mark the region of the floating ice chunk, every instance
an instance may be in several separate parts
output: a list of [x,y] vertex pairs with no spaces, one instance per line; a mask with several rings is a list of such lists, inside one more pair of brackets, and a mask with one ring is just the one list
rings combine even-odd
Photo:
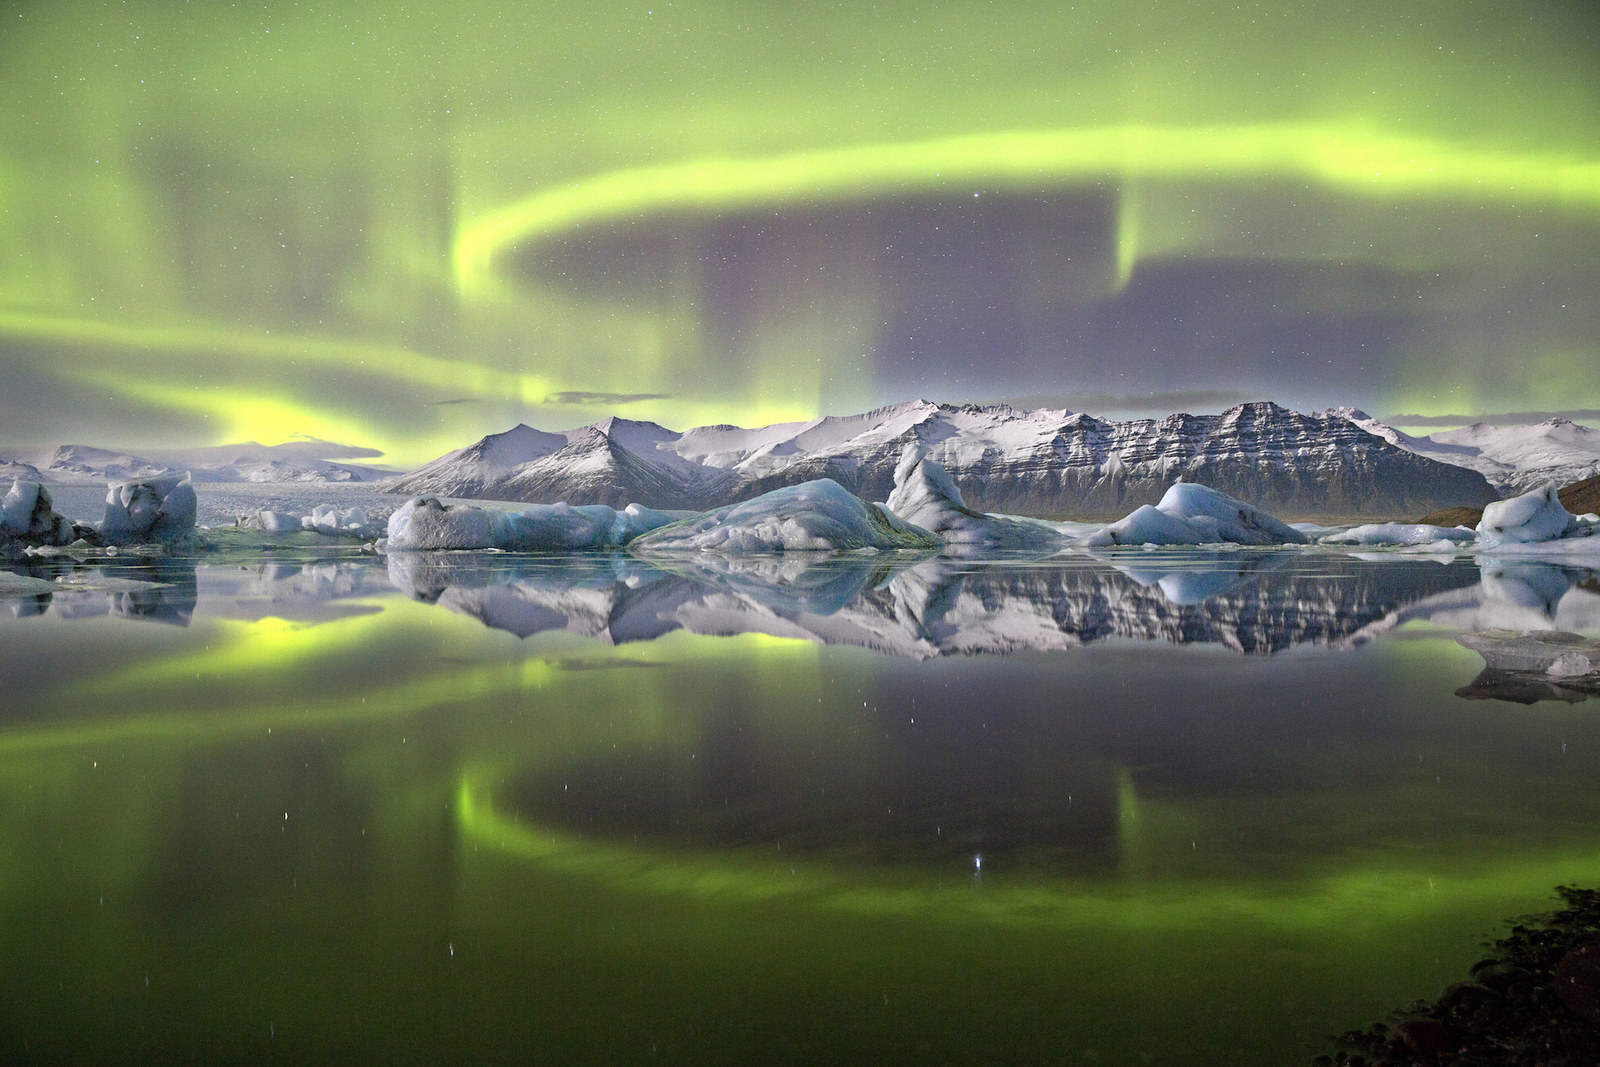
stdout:
[[108,487],[104,520],[99,528],[102,539],[111,544],[174,540],[194,530],[197,512],[197,498],[188,474],[184,474],[127,483],[112,483]]
[[781,488],[648,533],[634,542],[633,548],[644,551],[693,551],[709,549],[728,552],[833,551],[940,547],[940,538],[927,530],[909,523],[884,506],[865,503],[829,478]]
[[370,533],[368,517],[364,510],[358,508],[338,509],[330,505],[316,505],[311,514],[300,519],[301,526],[306,529],[333,536],[344,534],[364,536]]
[[1494,543],[1487,541],[1480,542],[1479,549],[1484,555],[1492,559],[1522,558],[1540,560],[1568,559],[1577,565],[1593,568],[1600,565],[1600,536],[1593,536],[1581,526],[1575,534],[1543,541]]
[[1151,505],[1142,505],[1127,516],[1082,539],[1079,544],[1092,547],[1116,545],[1195,545],[1204,543],[1202,531],[1184,519],[1173,516]]
[[469,505],[446,506],[434,497],[412,497],[389,517],[387,532],[389,550],[434,549],[500,549],[514,551],[611,548],[625,545],[643,533],[674,521],[671,515],[631,503],[622,513],[602,504],[573,507],[566,504],[536,505],[519,512],[488,510]]
[[1460,543],[1473,541],[1476,536],[1473,531],[1462,527],[1449,528],[1425,524],[1389,523],[1362,525],[1323,537],[1320,542],[1329,544],[1432,546],[1439,542]]
[[1571,678],[1600,672],[1600,642],[1582,635],[1563,632],[1529,632],[1500,629],[1458,635],[1457,642],[1481,654],[1488,668],[1509,671],[1540,672],[1556,678]]
[[278,533],[297,532],[303,528],[303,517],[290,513],[261,508],[253,518],[253,523],[265,532]]
[[1077,542],[1086,547],[1153,544],[1164,545],[1229,543],[1252,545],[1307,543],[1309,539],[1306,534],[1255,508],[1215,489],[1192,483],[1178,482],[1169,488],[1157,506],[1143,505],[1118,522],[1107,525]]
[[1481,546],[1492,547],[1504,544],[1550,541],[1580,532],[1578,521],[1560,502],[1556,486],[1550,482],[1541,488],[1518,496],[1488,504],[1477,527]]
[[48,490],[38,482],[19,480],[15,480],[11,488],[0,501],[0,541],[13,538],[36,544],[65,545],[73,539],[72,524],[63,516],[54,511],[52,498]]
[[442,504],[435,496],[412,497],[392,514],[386,529],[389,549],[478,549],[496,547],[492,534],[491,513],[483,509],[464,505],[452,507]]
[[979,512],[967,506],[958,487],[940,464],[926,458],[920,444],[908,443],[902,451],[894,476],[895,486],[886,504],[887,508],[906,522],[939,535],[947,548],[1036,548],[1064,543],[1064,535],[1048,526]]
[[362,508],[339,509],[332,505],[321,504],[315,506],[309,515],[270,509],[262,509],[242,519],[241,524],[268,532],[286,534],[307,531],[330,536],[358,537],[364,539],[371,539],[381,534],[382,528],[374,525]]

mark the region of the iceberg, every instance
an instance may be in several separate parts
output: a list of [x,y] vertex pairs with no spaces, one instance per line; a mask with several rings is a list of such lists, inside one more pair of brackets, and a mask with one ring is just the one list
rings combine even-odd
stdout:
[[1077,544],[1084,547],[1103,547],[1119,545],[1190,545],[1224,543],[1248,545],[1303,544],[1310,540],[1306,534],[1240,500],[1207,486],[1179,481],[1170,487],[1156,506],[1144,505],[1122,519],[1080,539]]
[[883,505],[866,503],[832,480],[824,478],[782,488],[647,533],[632,544],[634,550],[647,552],[718,551],[738,553],[762,552],[920,549],[939,548],[943,544],[936,534],[907,522]]
[[174,540],[190,533],[195,527],[198,505],[194,488],[188,475],[184,474],[109,485],[105,503],[104,519],[99,528],[101,539],[109,545]]
[[570,506],[564,503],[538,505],[516,512],[486,509],[470,505],[446,505],[433,496],[414,496],[389,516],[386,550],[496,549],[520,551],[593,549],[620,547],[649,531],[673,522],[674,516],[632,503],[619,512],[606,505]]
[[902,520],[938,535],[947,550],[1047,548],[1064,544],[1065,538],[1060,532],[1042,524],[982,513],[968,507],[952,478],[941,465],[927,458],[923,448],[915,442],[905,445],[894,473],[894,488],[884,506]]
[[1389,523],[1361,525],[1319,538],[1325,544],[1394,545],[1435,547],[1440,541],[1454,544],[1474,541],[1477,535],[1471,530],[1461,527],[1444,527],[1426,524]]
[[301,516],[291,513],[262,508],[249,520],[249,524],[271,533],[285,533],[296,532],[302,529],[303,520]]
[[240,524],[270,533],[291,534],[306,531],[337,537],[355,537],[369,540],[381,535],[383,529],[370,519],[366,511],[359,507],[340,509],[328,504],[315,505],[310,515],[264,508],[240,520]]
[[1543,542],[1576,535],[1581,536],[1593,532],[1581,524],[1561,503],[1555,483],[1548,483],[1541,488],[1487,505],[1477,528],[1480,543],[1485,549],[1507,544]]
[[17,479],[0,502],[0,541],[14,538],[34,544],[66,545],[74,538],[72,523],[54,510],[52,496],[41,483]]
[[316,505],[310,515],[302,518],[301,523],[303,528],[334,536],[345,534],[364,536],[368,533],[369,521],[367,514],[360,508],[338,509],[330,505]]

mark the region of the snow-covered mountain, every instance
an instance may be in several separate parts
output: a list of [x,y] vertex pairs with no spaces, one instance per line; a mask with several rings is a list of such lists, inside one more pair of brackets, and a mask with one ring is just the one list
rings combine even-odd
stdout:
[[1333,408],[1324,414],[1339,416],[1405,450],[1435,460],[1479,471],[1505,496],[1517,495],[1552,481],[1560,487],[1600,474],[1600,432],[1559,417],[1534,424],[1499,427],[1484,423],[1420,437],[1411,436],[1355,408]]
[[482,499],[501,499],[495,491],[522,466],[558,451],[568,444],[566,435],[538,431],[522,423],[509,430],[487,436],[471,446],[451,452],[407,474],[400,475],[385,482],[381,488],[396,492]]
[[154,478],[179,472],[163,464],[127,453],[79,444],[69,444],[58,447],[39,465],[41,473],[49,480],[64,482],[89,482],[113,480],[121,481]]
[[749,429],[723,425],[696,428],[680,434],[653,424],[614,419],[554,435],[518,426],[382,484],[387,491],[543,502],[624,504],[633,500],[654,507],[711,508],[816,478],[830,477],[865,499],[886,500],[903,447],[914,442],[951,474],[969,506],[977,510],[1058,518],[1115,517],[1158,498],[1178,478],[1199,482],[1274,512],[1292,515],[1417,515],[1442,506],[1487,503],[1498,496],[1479,474],[1433,461],[1374,436],[1337,414],[1305,415],[1268,403],[1244,404],[1214,416],[1173,415],[1164,419],[1113,422],[1063,410],[1018,411],[1006,406],[950,405],[918,400],[859,414]]
[[13,480],[34,481],[43,481],[44,479],[37,467],[31,464],[15,460],[0,459],[0,482]]
[[735,479],[719,469],[683,457],[673,447],[683,437],[657,424],[614,418],[561,433],[542,432],[522,424],[446,455],[414,471],[385,481],[381,487],[389,492],[550,503],[603,504],[619,509],[634,501],[660,508],[712,507]]
[[44,455],[0,459],[0,476],[64,484],[97,484],[112,481],[133,481],[191,472],[194,482],[275,482],[338,483],[371,482],[396,475],[392,469],[329,461],[319,456],[337,447],[314,441],[267,446],[254,443],[163,451],[146,456],[81,444],[65,444]]

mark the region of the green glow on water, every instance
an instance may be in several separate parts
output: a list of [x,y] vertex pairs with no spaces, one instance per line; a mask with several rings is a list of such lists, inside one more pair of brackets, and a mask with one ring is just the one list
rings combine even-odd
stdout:
[[[1258,882],[1245,878],[1232,883],[1190,882],[1163,886],[1164,878],[1110,885],[1038,881],[1024,873],[989,873],[966,889],[946,885],[906,884],[891,873],[875,878],[807,862],[752,855],[692,854],[588,840],[496,811],[490,792],[464,777],[453,807],[466,841],[513,856],[546,872],[602,884],[610,891],[748,906],[779,901],[807,909],[948,923],[1055,929],[1207,929],[1226,922],[1276,931],[1392,926],[1444,909],[1476,908],[1516,895],[1526,887],[1600,878],[1600,851],[1565,851],[1543,856],[1522,854],[1467,873],[1412,867],[1392,857],[1371,866],[1352,865],[1325,879],[1298,883]],[[1125,810],[1120,821],[1125,834],[1133,818]]]
[[[492,1059],[491,1038],[565,1059],[634,1059],[650,1046],[614,1024],[623,1009],[657,1032],[690,1019],[677,1047],[711,1057],[772,1038],[827,1059],[826,1032],[843,1048],[903,1048],[931,1038],[954,1059],[992,1057],[1011,1038],[1103,1052],[1107,1063],[1191,1047],[1218,1061],[1276,1063],[1458,977],[1498,919],[1541,906],[1556,883],[1600,880],[1586,759],[1598,739],[1583,709],[1462,707],[1449,693],[1478,667],[1446,634],[1411,628],[1350,653],[1314,649],[1251,660],[1220,650],[1106,645],[1047,656],[903,664],[867,652],[761,635],[722,639],[683,633],[619,647],[561,632],[521,640],[434,605],[378,594],[341,604],[359,613],[317,622],[215,617],[205,596],[187,631],[114,620],[8,620],[1,664],[29,704],[0,736],[0,939],[15,996],[0,1014],[0,1037],[56,1030],[61,1058],[171,1041],[246,1042],[271,1019],[307,1059],[328,1059],[381,1024],[401,1059],[423,1048]],[[911,851],[877,854],[855,844],[899,827],[900,797],[941,778],[970,789],[998,833],[1030,837],[1025,848],[925,851],[920,818],[950,819],[937,792],[909,810]],[[51,626],[97,674],[29,680]],[[1253,694],[1245,706],[1187,707],[1195,691]],[[1062,834],[1096,841],[1084,863],[1050,850]],[[719,844],[724,802],[754,834]],[[1018,804],[1046,814],[1043,824],[1006,815]],[[711,1011],[750,1030],[707,1030]],[[1128,662],[1153,665],[1130,691]],[[867,1020],[839,998],[885,1009]],[[396,995],[409,1005],[405,1019],[384,1014]]]

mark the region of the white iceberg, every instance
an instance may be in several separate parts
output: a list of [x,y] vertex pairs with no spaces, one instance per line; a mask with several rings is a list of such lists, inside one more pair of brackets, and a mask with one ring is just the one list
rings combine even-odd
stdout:
[[1188,545],[1230,543],[1246,545],[1301,544],[1310,541],[1306,534],[1255,508],[1222,492],[1199,484],[1179,481],[1169,488],[1156,506],[1144,505],[1117,522],[1108,525],[1078,541],[1083,547],[1104,547],[1118,545]]
[[297,532],[303,528],[303,517],[297,514],[269,509],[261,509],[248,520],[249,524],[271,533],[286,533]]
[[358,507],[346,509],[338,509],[331,505],[316,505],[309,516],[302,518],[301,523],[303,528],[330,535],[351,534],[361,536],[368,532],[369,520],[365,511]]
[[113,483],[108,486],[104,518],[99,528],[101,539],[109,544],[121,544],[175,540],[191,532],[195,526],[198,503],[189,475],[185,474],[125,483]]
[[882,505],[865,503],[831,479],[820,479],[789,486],[655,530],[633,543],[636,551],[713,551],[734,552],[845,551],[868,549],[912,549],[941,547],[940,538],[927,530],[909,523]]
[[602,504],[573,507],[566,504],[536,505],[518,512],[484,509],[469,505],[445,505],[433,496],[413,497],[391,514],[387,525],[387,550],[492,549],[519,551],[593,549],[622,547],[642,534],[674,521],[671,515],[632,503],[620,512]]
[[1042,524],[982,513],[968,507],[950,475],[941,465],[927,458],[920,444],[908,443],[903,450],[894,475],[894,487],[886,504],[887,509],[906,522],[938,535],[947,549],[1020,549],[1048,547],[1064,543],[1065,538],[1060,532]]
[[41,483],[17,479],[0,502],[0,541],[13,538],[35,544],[65,545],[73,539],[72,523],[55,511],[49,491]]
[[1426,524],[1387,523],[1361,525],[1319,538],[1323,544],[1383,545],[1420,546],[1431,548],[1438,547],[1438,542],[1447,542],[1446,546],[1473,541],[1477,537],[1473,531],[1462,527],[1450,528]]
[[1477,527],[1480,545],[1486,549],[1508,544],[1545,542],[1575,535],[1585,535],[1591,532],[1561,505],[1555,483],[1548,483],[1540,489],[1487,505]]
[[315,505],[310,514],[264,508],[240,520],[241,525],[271,533],[290,534],[308,531],[328,536],[373,539],[382,534],[382,527],[372,522],[365,510],[359,507],[341,509],[329,504]]

